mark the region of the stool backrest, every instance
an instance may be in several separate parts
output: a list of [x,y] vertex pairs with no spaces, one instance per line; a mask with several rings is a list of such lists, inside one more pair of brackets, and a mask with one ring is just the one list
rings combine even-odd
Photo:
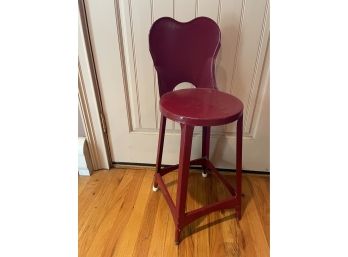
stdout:
[[186,23],[182,23],[168,17],[158,19],[154,22],[150,30],[149,39],[150,52],[158,75],[159,92],[160,96],[168,92],[173,90],[175,86],[183,82],[189,82],[198,88],[216,88],[215,73],[215,59],[220,47],[221,32],[218,26],[212,19],[205,17],[198,17]]

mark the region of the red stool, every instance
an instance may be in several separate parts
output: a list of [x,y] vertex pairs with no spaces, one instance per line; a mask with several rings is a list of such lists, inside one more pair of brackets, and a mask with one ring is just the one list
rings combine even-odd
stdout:
[[[154,179],[154,191],[160,188],[170,208],[176,227],[175,240],[178,245],[182,228],[200,217],[214,211],[231,208],[236,208],[237,219],[241,219],[241,195],[242,161],[243,111],[243,104],[239,99],[229,94],[217,90],[214,73],[216,56],[220,47],[220,31],[218,25],[211,19],[204,17],[200,17],[186,23],[181,23],[171,18],[166,17],[156,20],[150,30],[149,38],[150,50],[158,76],[161,118],[156,166],[156,171]],[[237,121],[236,162],[236,191],[217,170],[209,160],[210,126],[216,126],[229,123]],[[203,169],[203,177],[207,176],[207,171],[211,171],[226,187],[231,194],[229,198],[186,213],[185,211],[189,171],[190,165],[201,165]],[[162,168],[161,165],[166,122],[168,118],[181,124],[181,140],[179,160],[179,165]],[[203,126],[202,149],[202,158],[190,161],[192,138],[194,126]],[[161,177],[166,174],[178,168],[178,179],[176,203],[175,205]],[[180,82],[191,82],[196,88],[172,91]]]

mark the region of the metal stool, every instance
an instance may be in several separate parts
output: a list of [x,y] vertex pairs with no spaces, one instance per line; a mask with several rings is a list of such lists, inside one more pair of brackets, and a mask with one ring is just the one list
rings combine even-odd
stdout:
[[[181,23],[171,18],[166,17],[158,20],[152,25],[149,36],[150,50],[158,76],[161,118],[156,166],[153,189],[155,192],[160,188],[169,206],[176,225],[175,240],[178,245],[180,233],[184,227],[198,218],[214,211],[230,208],[236,208],[237,218],[241,219],[241,195],[242,161],[243,113],[243,104],[239,99],[231,95],[217,90],[214,73],[215,58],[220,47],[220,31],[218,25],[211,19],[204,17],[200,17],[186,23]],[[236,189],[234,189],[209,160],[210,127],[227,124],[237,120],[236,163]],[[207,177],[207,171],[211,171],[227,188],[231,194],[229,198],[186,213],[185,211],[188,181],[190,165],[201,165],[203,169],[203,177]],[[179,160],[179,165],[161,168],[162,157],[166,123],[167,118],[179,123],[181,127],[181,140]],[[203,126],[202,157],[198,159],[190,161],[192,138],[194,126]],[[162,178],[166,174],[178,168],[178,179],[176,205],[173,201]],[[181,82],[190,82],[197,87],[192,89],[184,89],[173,91],[174,87]]]

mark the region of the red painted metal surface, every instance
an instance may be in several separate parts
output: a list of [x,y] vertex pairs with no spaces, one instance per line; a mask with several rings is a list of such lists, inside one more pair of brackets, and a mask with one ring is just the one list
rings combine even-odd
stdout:
[[[165,118],[162,114],[161,116],[160,127],[159,132],[159,136],[158,147],[156,165],[156,171],[157,173],[160,172],[161,166],[162,157],[164,140],[166,123],[166,116]],[[154,187],[157,187],[156,177],[155,179],[154,177]]]
[[193,88],[189,89],[183,89],[163,94],[160,100],[160,110],[163,115],[172,120],[194,126],[214,126],[226,124],[237,120],[242,113],[243,105],[239,99],[229,94],[214,89],[202,88]]
[[197,219],[212,212],[225,209],[229,209],[232,207],[231,206],[235,205],[237,201],[235,197],[230,197],[230,198],[217,202],[208,205],[192,211],[188,212],[185,216],[184,222],[183,225],[185,226]]
[[216,88],[214,69],[215,58],[220,47],[220,39],[221,35],[219,28],[215,22],[209,18],[205,17],[200,17],[186,23],[182,23],[168,17],[164,17],[155,21],[150,30],[149,37],[150,52],[152,56],[158,77],[159,90],[160,96],[167,92],[173,91],[174,87],[182,82],[189,82],[193,84],[198,88]]
[[[154,186],[160,188],[170,208],[176,226],[175,241],[179,243],[180,233],[184,227],[196,219],[211,212],[229,208],[236,208],[237,219],[241,219],[241,198],[242,164],[243,114],[243,104],[239,99],[229,94],[224,93],[217,90],[214,73],[214,64],[217,53],[220,47],[220,30],[214,21],[205,17],[200,17],[186,23],[181,23],[171,18],[166,17],[158,20],[152,25],[149,36],[150,50],[158,76],[160,100],[161,121],[160,125],[156,166],[156,173],[154,179]],[[236,191],[229,183],[216,169],[209,160],[210,127],[229,123],[237,121],[236,162]],[[200,208],[187,213],[185,212],[189,172],[190,165],[202,165],[203,170],[210,170],[227,188],[231,194],[230,198]],[[169,167],[161,168],[166,121],[167,117],[181,124],[181,138],[179,160],[179,164]],[[202,158],[190,161],[193,131],[194,126],[203,126],[202,145]],[[178,180],[176,204],[172,200],[162,178],[165,174],[178,168]],[[175,86],[182,82],[190,82],[197,87],[193,89],[185,89],[174,91]]]
[[204,128],[203,126],[202,143],[202,158],[204,158],[209,159],[210,137],[210,128],[209,126],[205,126]]
[[186,202],[188,181],[190,162],[191,147],[192,143],[193,127],[185,124],[181,124],[181,135],[180,152],[179,159],[178,182],[177,190],[176,207],[176,218],[175,222],[177,226],[176,228],[175,241],[179,243],[180,232],[184,223]]
[[[179,168],[179,164],[175,165],[173,165],[162,168],[158,171],[157,172],[162,176],[166,174]],[[202,158],[198,158],[200,159],[195,159],[190,161],[190,166],[193,165],[202,165],[202,167],[205,163],[206,159]]]
[[[204,126],[202,130],[202,158],[205,158],[203,159],[207,160],[209,159],[210,141],[210,127],[208,126]],[[202,166],[203,170],[202,175],[203,177],[207,177],[208,170],[207,167],[205,160]]]
[[236,193],[234,189],[229,183],[218,171],[214,166],[209,160],[206,160],[206,167],[210,170],[211,170],[213,175],[215,175],[225,186],[228,189],[232,196],[236,196]]
[[241,220],[241,205],[242,185],[242,149],[243,129],[243,116],[242,116],[238,119],[237,124],[237,128],[236,149],[236,188],[237,204],[236,208],[237,218]]

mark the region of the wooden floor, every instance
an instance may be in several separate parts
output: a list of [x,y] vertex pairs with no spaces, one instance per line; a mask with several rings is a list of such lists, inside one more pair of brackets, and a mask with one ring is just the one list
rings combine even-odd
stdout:
[[[215,212],[196,221],[185,228],[181,234],[182,241],[178,247],[174,242],[174,223],[168,207],[161,192],[152,192],[152,185],[154,170],[148,169],[114,169],[110,171],[98,171],[90,177],[79,177],[78,189],[79,195],[79,257],[120,256],[124,257],[147,256],[155,257],[188,256],[212,257],[227,256],[245,256],[250,257],[269,256],[269,240],[270,236],[269,227],[269,176],[243,174],[243,198],[242,219],[238,222],[235,217],[235,210],[228,210]],[[229,196],[223,185],[213,176],[204,179],[199,171],[193,169],[189,179],[189,190],[187,200],[187,210],[192,210],[210,202]],[[175,203],[177,176],[175,171],[164,176],[165,181]],[[234,175],[228,175],[224,174],[234,183]]]

